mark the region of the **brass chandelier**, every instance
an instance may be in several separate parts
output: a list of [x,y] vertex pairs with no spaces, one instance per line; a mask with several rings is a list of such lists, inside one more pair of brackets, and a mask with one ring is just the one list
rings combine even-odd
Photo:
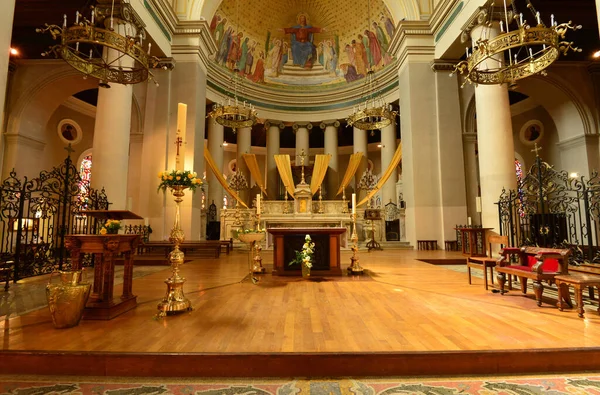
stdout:
[[[458,72],[466,78],[462,86],[468,82],[473,84],[494,85],[507,83],[509,87],[514,89],[518,80],[537,74],[546,75],[545,69],[558,59],[561,54],[566,55],[571,50],[575,52],[582,52],[579,48],[573,46],[573,42],[564,41],[567,30],[580,30],[582,25],[573,25],[572,22],[558,24],[552,14],[550,20],[550,26],[546,25],[540,14],[534,7],[531,0],[525,0],[535,23],[529,24],[522,13],[518,13],[513,0],[510,9],[507,5],[507,0],[503,0],[503,8],[500,12],[496,11],[494,5],[500,0],[489,0],[487,7],[479,14],[477,22],[487,27],[488,34],[493,23],[499,23],[500,29],[500,35],[492,38],[484,37],[485,33],[476,42],[471,52],[466,47],[466,59],[457,64],[452,74]],[[463,32],[463,41],[467,41],[468,32]]]
[[[207,115],[213,118],[219,124],[232,128],[234,133],[240,128],[252,127],[257,121],[257,111],[251,103],[247,103],[243,100],[243,105],[240,104],[241,100],[238,99],[238,90],[243,89],[243,80],[241,76],[236,61],[232,68],[229,86],[233,86],[233,97],[228,97],[226,102],[222,101],[218,103],[214,103],[212,111]],[[239,24],[239,5],[237,0],[236,1],[236,14],[237,32],[240,33]]]
[[[158,58],[150,56],[151,45],[149,42],[147,51],[142,48],[143,39],[145,34],[144,27],[131,5],[120,0],[105,1],[99,0],[96,7],[91,6],[91,13],[89,21],[82,13],[76,12],[74,24],[68,26],[66,14],[62,26],[45,24],[45,27],[36,29],[39,33],[49,32],[54,40],[60,39],[60,44],[55,45],[41,55],[46,56],[52,54],[63,59],[71,66],[85,75],[96,78],[100,80],[100,86],[109,87],[108,82],[123,84],[136,84],[147,80],[151,75],[149,69],[153,67],[158,63]],[[121,21],[128,23],[123,36],[114,30]],[[109,57],[105,55],[105,49],[109,50],[114,55]]]
[[[378,95],[376,84],[375,73],[372,67],[368,68],[365,78],[364,93],[361,102],[353,109],[353,113],[347,118],[347,127],[355,127],[362,130],[374,130],[383,128],[391,124],[397,114],[392,108],[391,104],[386,103],[379,93]],[[367,1],[368,8],[367,21],[367,29],[371,28],[370,4],[370,0]]]

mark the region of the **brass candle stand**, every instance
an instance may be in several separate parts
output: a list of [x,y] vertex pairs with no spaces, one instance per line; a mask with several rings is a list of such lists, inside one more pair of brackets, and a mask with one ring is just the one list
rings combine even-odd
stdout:
[[351,213],[352,225],[352,230],[351,239],[352,245],[351,249],[352,249],[351,265],[347,269],[349,274],[354,275],[359,274],[363,274],[364,270],[360,265],[359,261],[358,252],[358,236],[356,230],[356,213]]
[[287,192],[286,190],[284,197],[284,203],[283,210],[283,214],[289,214],[290,212],[288,204],[288,199]]
[[[260,241],[253,243],[251,247],[253,250],[254,255],[253,260],[252,273],[265,273],[266,271],[265,267],[262,266],[262,258],[260,254],[262,249]],[[261,214],[259,210],[257,210],[255,228],[258,232],[260,229],[260,216]]]
[[319,186],[319,195],[318,210],[318,214],[323,214],[324,212],[324,207],[322,197],[322,186]]
[[348,204],[346,198],[345,191],[345,187],[343,190],[342,203],[342,207],[341,212],[344,214],[348,213]]
[[169,255],[169,259],[172,269],[172,273],[171,277],[164,281],[167,286],[167,291],[165,296],[157,307],[159,311],[158,317],[164,317],[169,314],[179,313],[192,310],[191,302],[184,296],[183,285],[186,279],[179,275],[179,266],[184,263],[184,254],[179,247],[186,237],[180,225],[180,204],[183,200],[185,186],[178,185],[170,187],[176,203],[175,220],[170,233],[169,241],[175,245]]

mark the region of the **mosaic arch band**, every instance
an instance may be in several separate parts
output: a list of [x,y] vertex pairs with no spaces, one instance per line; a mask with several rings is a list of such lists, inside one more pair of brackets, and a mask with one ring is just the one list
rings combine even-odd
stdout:
[[284,28],[283,31],[287,34],[291,34],[291,48],[293,60],[293,64],[306,68],[311,68],[317,56],[316,51],[316,47],[313,43],[313,39],[314,33],[320,33],[326,31],[326,28],[313,27],[309,22],[307,13],[301,13],[296,16],[297,24],[290,28]]

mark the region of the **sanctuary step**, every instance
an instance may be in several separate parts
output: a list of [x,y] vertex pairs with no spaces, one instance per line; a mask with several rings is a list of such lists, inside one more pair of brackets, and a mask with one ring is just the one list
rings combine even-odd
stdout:
[[330,71],[324,69],[323,65],[315,64],[312,68],[308,69],[303,68],[298,66],[290,65],[286,65],[284,66],[281,74],[285,75],[294,76],[319,76],[326,75],[330,74]]

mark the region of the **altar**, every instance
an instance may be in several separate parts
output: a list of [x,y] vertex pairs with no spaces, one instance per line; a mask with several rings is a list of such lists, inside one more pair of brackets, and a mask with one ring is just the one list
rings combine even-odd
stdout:
[[340,257],[340,235],[346,233],[346,228],[334,227],[327,227],[305,228],[301,227],[285,228],[268,228],[267,231],[272,236],[274,241],[273,256],[273,270],[271,274],[281,276],[301,276],[301,269],[299,264],[292,265],[288,264],[295,258],[295,251],[301,251],[306,235],[310,236],[315,245],[311,271],[315,275],[342,276]]

